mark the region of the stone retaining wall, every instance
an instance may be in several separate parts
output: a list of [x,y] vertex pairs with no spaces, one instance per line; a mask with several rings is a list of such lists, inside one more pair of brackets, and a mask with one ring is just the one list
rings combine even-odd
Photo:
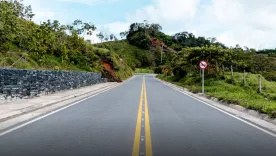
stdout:
[[103,78],[101,73],[91,72],[69,71],[62,71],[40,70],[32,70],[10,69],[0,69],[0,101],[5,101],[8,99],[30,97],[37,96],[41,94],[46,94],[58,92],[58,91],[72,89],[95,84],[107,82],[107,79]]

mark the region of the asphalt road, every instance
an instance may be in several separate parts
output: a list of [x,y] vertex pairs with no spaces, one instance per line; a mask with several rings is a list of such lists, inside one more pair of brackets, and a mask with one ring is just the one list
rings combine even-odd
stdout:
[[276,156],[276,138],[204,104],[185,95],[161,83],[149,75],[147,76],[138,76],[118,87],[84,101],[78,104],[58,112],[0,137],[0,156],[76,156],[129,156],[133,155],[158,156],[257,156]]

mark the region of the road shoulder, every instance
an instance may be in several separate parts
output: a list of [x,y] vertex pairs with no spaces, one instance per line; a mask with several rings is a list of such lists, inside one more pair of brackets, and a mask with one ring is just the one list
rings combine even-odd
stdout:
[[178,91],[186,95],[210,106],[216,109],[224,111],[229,115],[235,118],[241,119],[244,122],[249,122],[246,124],[255,124],[250,126],[254,126],[255,125],[259,126],[264,129],[263,130],[274,133],[271,135],[275,135],[276,131],[276,124],[275,120],[267,119],[269,121],[264,120],[260,115],[255,112],[254,112],[251,110],[246,110],[245,108],[241,108],[241,106],[232,105],[220,103],[219,102],[208,98],[199,94],[195,94],[188,91],[188,89],[184,88],[168,82],[155,78],[158,81],[163,84],[168,86],[173,89]]
[[0,107],[1,112],[0,117],[0,132],[8,128],[38,116],[46,114],[60,108],[65,107],[69,105],[82,99],[87,98],[91,96],[99,94],[116,87],[120,85],[119,83],[106,83],[94,85],[72,90],[70,90],[49,95],[45,95],[37,98],[20,100],[13,102],[5,104],[1,104]]
[[5,131],[17,125],[19,125],[30,120],[56,111],[59,109],[64,109],[79,103],[84,100],[100,94],[124,84],[136,77],[134,75],[126,80],[125,79],[122,83],[112,82],[103,83],[90,86],[82,87],[77,89],[69,90],[64,91],[53,94],[45,95],[31,99],[25,99],[19,100],[4,104],[0,104],[0,135]]

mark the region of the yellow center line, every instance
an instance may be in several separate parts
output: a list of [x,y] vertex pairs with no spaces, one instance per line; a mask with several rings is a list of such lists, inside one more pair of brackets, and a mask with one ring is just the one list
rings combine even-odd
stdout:
[[143,98],[143,83],[142,85],[140,97],[140,101],[139,105],[137,118],[136,129],[135,134],[133,147],[132,156],[139,156],[140,146],[140,140],[141,130],[141,126],[142,110],[142,106],[143,102],[142,104]]
[[145,119],[145,155],[148,156],[152,156],[152,147],[150,129],[150,124],[148,108],[148,103],[147,99],[146,86],[145,79],[143,76],[142,89],[141,87],[140,101],[139,105],[137,118],[136,129],[134,138],[134,142],[133,147],[132,156],[139,156],[140,154],[140,145],[141,129],[142,109],[143,103],[143,99],[144,99]]
[[149,115],[148,108],[147,95],[146,91],[146,87],[145,78],[143,78],[144,90],[144,96],[145,112],[145,140],[146,152],[146,156],[152,156],[152,145],[151,140],[150,125]]

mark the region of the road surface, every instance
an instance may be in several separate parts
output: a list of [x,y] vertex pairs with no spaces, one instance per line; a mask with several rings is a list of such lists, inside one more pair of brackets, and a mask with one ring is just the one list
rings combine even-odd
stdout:
[[133,155],[158,156],[257,156],[276,156],[276,138],[215,109],[177,91],[163,84],[150,75],[137,76],[118,87],[79,103],[73,106],[55,113],[23,127],[15,130],[0,137],[0,156],[70,156],[129,156]]

